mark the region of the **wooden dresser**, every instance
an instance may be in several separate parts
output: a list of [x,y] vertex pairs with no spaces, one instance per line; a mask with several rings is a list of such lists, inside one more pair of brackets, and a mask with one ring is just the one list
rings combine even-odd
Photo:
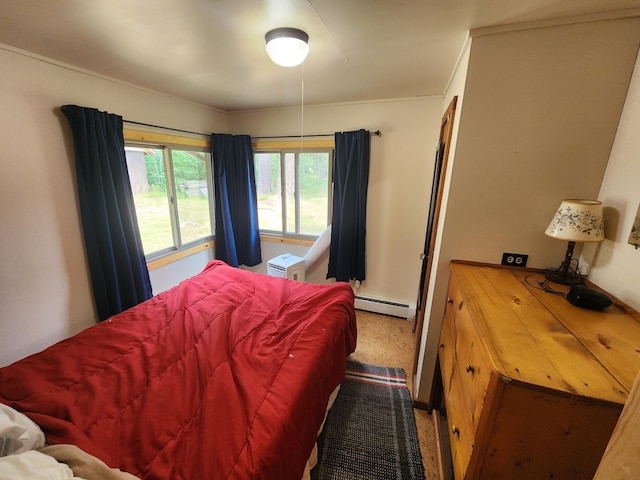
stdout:
[[573,306],[565,298],[533,287],[545,276],[531,271],[517,271],[491,266],[453,262],[448,298],[441,333],[439,354],[455,480],[483,479],[492,480],[592,479],[640,367],[640,323],[629,310],[615,304],[603,311],[592,311]]

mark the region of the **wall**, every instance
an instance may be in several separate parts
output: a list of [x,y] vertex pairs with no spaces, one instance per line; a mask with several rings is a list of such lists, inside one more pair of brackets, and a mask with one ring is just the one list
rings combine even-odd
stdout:
[[[442,97],[425,97],[421,98],[304,107],[304,132],[318,134],[355,130],[362,128],[372,131],[381,130],[382,136],[371,136],[371,158],[367,208],[366,277],[357,294],[399,302],[415,306],[421,265],[420,255],[423,249],[431,181],[442,107]],[[291,108],[229,113],[229,127],[232,132],[249,134],[255,137],[281,135],[299,135],[301,127],[301,107]],[[306,250],[278,244],[263,245],[268,254],[263,253],[263,262],[276,255],[287,252],[302,256]],[[315,267],[312,279],[322,281],[326,273],[326,258]]]
[[438,340],[448,281],[448,264],[451,259],[465,259],[499,264],[503,252],[529,253],[529,267],[552,267],[561,264],[566,244],[547,237],[543,233],[554,211],[564,198],[596,198],[602,181],[637,53],[640,31],[638,18],[483,34],[472,39],[456,148],[452,166],[449,193],[441,231],[440,248],[434,288],[429,299],[428,324],[422,339],[418,399],[428,402],[436,359]]
[[[592,281],[611,292],[615,292],[617,297],[635,309],[640,311],[640,252],[627,242],[640,200],[640,134],[640,53],[637,60],[607,168],[598,197],[602,201],[605,212],[605,240],[598,244],[587,244],[582,252],[581,263],[589,262],[591,266],[589,276]],[[640,478],[640,460],[637,453],[640,448],[640,438],[637,433],[640,426],[640,374],[636,379],[634,385],[593,480]]]
[[605,213],[605,240],[598,244],[586,244],[582,254],[581,262],[590,264],[589,278],[598,285],[615,294],[618,298],[636,309],[640,311],[640,250],[627,243],[636,213],[640,204],[640,117],[640,60],[639,55],[635,68],[605,175],[597,198],[602,201]]
[[[96,318],[89,282],[76,198],[72,146],[66,121],[59,111],[61,104],[78,104],[116,113],[129,120],[200,132],[232,132],[256,135],[298,134],[300,130],[300,108],[227,114],[107,78],[0,44],[0,63],[3,67],[0,77],[0,126],[4,138],[1,156],[0,197],[4,206],[0,212],[3,234],[0,240],[0,365],[4,365],[43,348],[94,324]],[[382,137],[373,137],[368,209],[367,278],[358,293],[415,305],[424,236],[434,153],[442,107],[440,96],[379,102],[305,107],[305,131],[317,133],[329,133],[364,128],[383,131]],[[154,293],[167,289],[201,270],[213,254],[207,251],[150,272]],[[303,256],[307,247],[264,243],[264,260],[286,251]],[[324,281],[327,259],[325,255],[310,273],[311,281]]]
[[177,261],[149,271],[154,295],[165,291],[177,285],[184,280],[201,272],[209,261],[214,259],[214,249],[208,249],[186,257]]
[[[4,46],[0,45],[0,131],[2,135],[2,148],[0,152],[0,217],[2,232],[0,238],[0,366],[32,353],[94,324],[96,318],[90,287],[76,197],[72,148],[66,120],[59,111],[60,105],[73,104],[93,107],[122,115],[125,119],[200,132],[227,131],[227,119],[224,113],[185,102],[102,77]],[[176,275],[189,275],[184,272],[172,272]]]
[[[455,160],[457,143],[464,103],[464,91],[466,83],[470,52],[471,42],[469,38],[464,46],[448,86],[443,105],[443,115],[455,95],[457,97],[456,108],[447,163],[441,204],[436,233],[431,272],[427,289],[427,295],[424,308],[425,313],[422,334],[419,344],[418,359],[416,366],[414,385],[420,386],[424,362],[435,362],[436,352],[427,349],[427,340],[439,335],[439,326],[437,322],[430,321],[429,316],[438,309],[433,307],[434,298],[439,299],[446,297],[448,278],[448,270],[445,268],[449,261],[447,258],[441,259],[443,230],[447,214],[448,200],[450,193],[452,173]],[[413,395],[417,394],[418,389],[416,388]]]

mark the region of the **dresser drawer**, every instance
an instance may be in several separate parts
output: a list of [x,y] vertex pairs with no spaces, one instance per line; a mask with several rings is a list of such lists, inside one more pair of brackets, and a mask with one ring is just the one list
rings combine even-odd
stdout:
[[438,355],[440,364],[441,374],[445,391],[450,389],[453,370],[456,363],[455,353],[456,337],[453,320],[449,319],[445,316],[441,330]]
[[445,396],[447,400],[447,412],[452,459],[457,478],[462,478],[466,471],[474,449],[474,443],[487,386],[490,376],[489,364],[482,352],[479,340],[473,332],[473,327],[457,286],[452,281],[441,331],[439,350],[439,356]]
[[445,392],[447,399],[447,414],[453,466],[456,479],[462,479],[470,461],[473,450],[474,444],[475,429],[471,420],[472,416],[465,399],[464,384],[461,377],[461,372],[455,367],[450,372],[449,382],[449,387]]
[[456,361],[455,355],[456,341],[455,320],[456,308],[455,289],[451,288],[449,292],[442,324],[439,345],[439,349],[438,353],[442,378],[445,391],[450,388],[451,377]]
[[456,343],[456,359],[461,378],[463,394],[466,402],[474,429],[474,433],[478,426],[493,368],[488,358],[481,340],[476,331],[468,311],[463,305],[457,313],[455,319]]

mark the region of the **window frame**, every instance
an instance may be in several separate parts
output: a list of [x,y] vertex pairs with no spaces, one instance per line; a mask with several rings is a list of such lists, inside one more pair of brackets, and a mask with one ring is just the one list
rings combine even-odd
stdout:
[[215,242],[215,195],[213,183],[213,172],[211,161],[205,163],[207,187],[209,192],[208,199],[211,234],[183,244],[179,218],[177,195],[173,167],[172,151],[177,150],[202,152],[211,155],[210,140],[200,138],[172,135],[128,129],[123,129],[125,143],[125,147],[142,148],[153,148],[163,151],[163,156],[169,213],[172,230],[173,246],[144,255],[145,259],[150,270],[173,262],[193,254],[213,247]]
[[299,230],[300,214],[300,193],[298,187],[300,182],[299,163],[299,155],[306,153],[325,153],[329,154],[327,197],[327,226],[331,224],[332,214],[333,179],[332,179],[335,144],[333,139],[329,140],[306,140],[284,141],[259,141],[253,142],[253,154],[262,153],[279,153],[280,157],[281,204],[281,213],[282,223],[280,231],[260,229],[260,236],[264,238],[308,241],[317,239],[319,235],[287,232],[286,180],[285,154],[295,154],[294,166],[295,188],[294,194],[295,206],[294,218],[296,231]]
[[[210,137],[206,135],[170,134],[154,131],[129,128],[124,128],[123,132],[125,143],[140,143],[160,145],[169,144],[176,146],[191,146],[203,148],[210,152],[211,148]],[[261,149],[300,148],[327,148],[332,150],[332,162],[335,151],[334,138],[329,139],[273,140],[264,140],[256,139],[251,142],[254,152]],[[174,251],[152,259],[146,259],[148,269],[151,271],[181,260],[189,256],[215,248],[215,233],[211,240],[196,245],[184,247],[180,250]],[[261,241],[286,244],[311,246],[317,237],[312,235],[309,239],[301,238],[285,237],[278,235],[267,234],[260,232]],[[332,199],[330,199],[327,206],[330,216],[332,207]],[[213,219],[215,224],[215,199],[214,201]]]

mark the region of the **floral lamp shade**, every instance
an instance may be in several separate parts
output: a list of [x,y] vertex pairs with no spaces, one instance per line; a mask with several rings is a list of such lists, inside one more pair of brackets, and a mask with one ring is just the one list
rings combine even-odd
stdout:
[[555,214],[545,232],[546,235],[557,239],[575,242],[598,242],[604,240],[604,226],[602,202],[594,200],[569,199],[563,201]]
[[604,240],[604,222],[602,202],[594,200],[570,199],[562,201],[545,232],[546,235],[560,240],[568,241],[565,258],[560,267],[556,269],[549,269],[544,273],[547,279],[560,284],[571,285],[582,283],[585,277],[580,272],[577,262],[573,258],[573,253],[576,242],[599,242]]
[[634,245],[637,250],[640,245],[640,205],[639,207],[632,228],[628,241],[629,244]]

